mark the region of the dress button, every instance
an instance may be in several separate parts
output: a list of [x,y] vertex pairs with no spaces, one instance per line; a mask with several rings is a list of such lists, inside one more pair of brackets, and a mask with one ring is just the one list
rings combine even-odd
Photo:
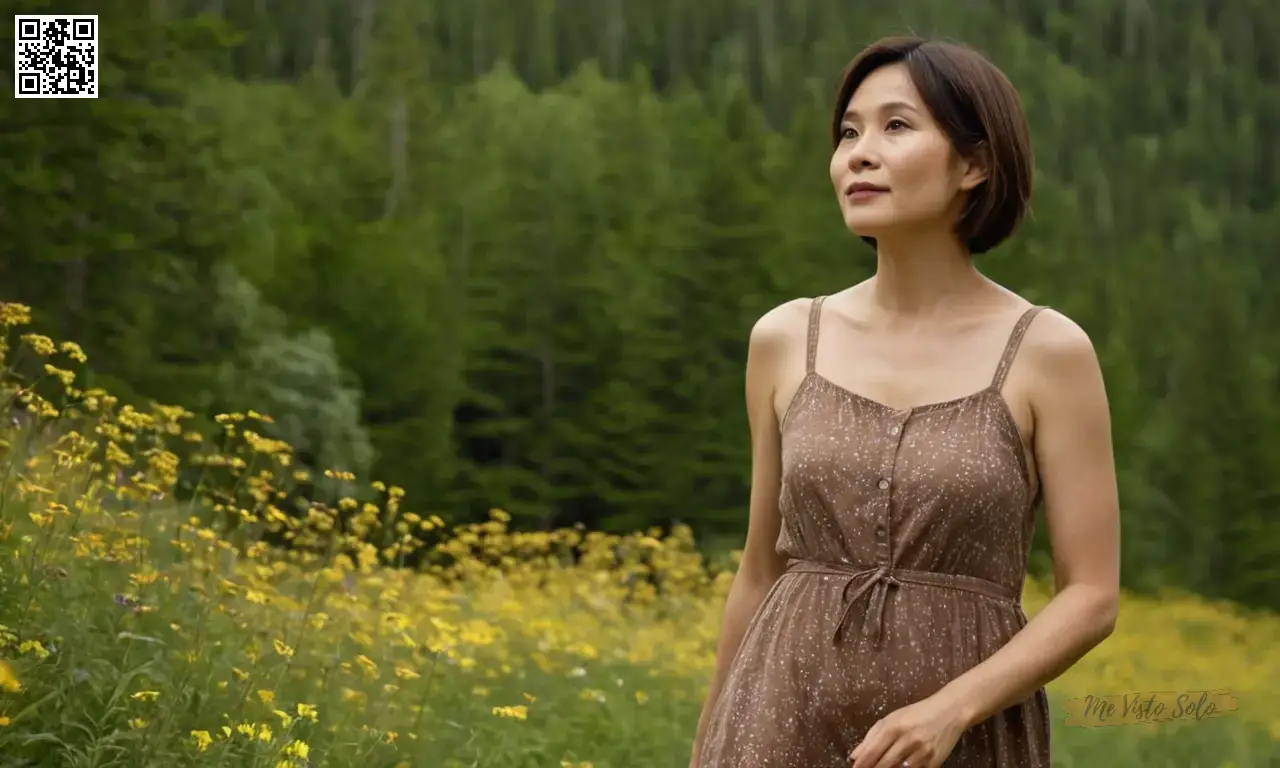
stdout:
[[885,535],[885,527],[882,525],[877,525],[874,531],[876,538],[883,538]]
[[889,428],[888,433],[891,435],[896,436],[900,431],[900,426],[894,425]]
[[882,490],[888,489],[890,484],[887,479],[881,479],[878,483],[878,487]]

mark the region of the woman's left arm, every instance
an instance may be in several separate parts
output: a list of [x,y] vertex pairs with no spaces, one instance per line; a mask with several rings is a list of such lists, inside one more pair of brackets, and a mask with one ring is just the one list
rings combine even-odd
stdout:
[[928,698],[890,714],[876,725],[852,756],[854,768],[901,764],[901,757],[912,756],[911,768],[941,765],[965,730],[1022,701],[1060,675],[1112,633],[1117,618],[1119,594],[1119,508],[1108,402],[1097,355],[1085,331],[1062,315],[1047,309],[1041,313],[1023,344],[1034,420],[1033,447],[1043,495],[1054,564],[1056,595],[1005,646]]
[[1113,632],[1118,612],[1120,563],[1119,546],[1119,507],[1108,401],[1097,355],[1086,333],[1072,321],[1051,310],[1041,311],[1041,327],[1028,351],[1034,422],[1033,443],[1053,557],[1056,595],[999,651],[946,686],[937,696],[953,703],[963,714],[962,726],[968,728],[1023,700],[1060,675]]

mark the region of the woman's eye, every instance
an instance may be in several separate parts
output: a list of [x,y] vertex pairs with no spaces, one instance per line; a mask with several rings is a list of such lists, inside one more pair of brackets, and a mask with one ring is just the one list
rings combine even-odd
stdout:
[[887,125],[887,126],[891,131],[896,127],[903,128],[907,127],[905,123],[898,119],[891,119]]
[[842,130],[841,135],[842,139],[852,139],[856,137],[856,130],[847,127]]

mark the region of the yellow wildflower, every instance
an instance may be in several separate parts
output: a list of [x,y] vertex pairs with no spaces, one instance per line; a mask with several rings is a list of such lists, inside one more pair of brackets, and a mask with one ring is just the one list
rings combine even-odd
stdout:
[[207,730],[194,730],[189,733],[194,740],[196,747],[201,751],[205,751],[211,745],[213,741],[212,737]]
[[80,346],[76,343],[71,341],[64,341],[59,344],[59,350],[66,355],[77,362],[83,363],[87,361],[87,357]]
[[492,708],[492,713],[497,716],[505,718],[511,718],[521,720],[527,720],[528,707],[524,705],[516,706],[496,706]]
[[417,672],[407,667],[401,666],[397,666],[395,669],[396,676],[404,680],[410,680],[417,679],[421,676]]
[[21,643],[19,647],[19,652],[23,654],[32,653],[39,659],[43,660],[50,655],[49,651],[38,641],[34,640],[29,640]]
[[5,302],[0,304],[0,325],[7,327],[30,324],[31,319],[31,311],[29,307],[18,303]]
[[378,675],[378,665],[368,657],[362,654],[356,656],[356,661],[362,668],[367,676],[375,679]]
[[21,335],[22,341],[26,342],[31,349],[39,355],[44,356],[51,355],[56,352],[56,346],[47,336],[31,333]]

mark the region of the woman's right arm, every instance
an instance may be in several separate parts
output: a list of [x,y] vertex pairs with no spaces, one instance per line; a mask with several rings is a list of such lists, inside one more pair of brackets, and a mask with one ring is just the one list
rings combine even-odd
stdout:
[[774,394],[778,375],[795,351],[788,349],[787,313],[791,308],[784,305],[762,316],[751,331],[746,368],[746,405],[752,445],[752,470],[748,527],[742,556],[725,603],[715,671],[698,724],[689,765],[696,768],[707,723],[719,697],[726,673],[737,652],[748,625],[769,591],[785,569],[785,559],[775,551],[782,523],[778,507],[781,474],[780,431],[774,404]]

